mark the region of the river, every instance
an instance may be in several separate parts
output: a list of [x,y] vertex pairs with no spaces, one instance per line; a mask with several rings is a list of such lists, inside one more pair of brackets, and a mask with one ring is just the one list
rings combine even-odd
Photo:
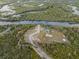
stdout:
[[41,24],[46,25],[57,26],[70,27],[79,27],[79,23],[75,22],[59,22],[47,21],[43,21],[33,20],[35,21],[29,20],[25,20],[21,21],[0,21],[0,26],[7,25],[23,25],[30,24],[37,25]]

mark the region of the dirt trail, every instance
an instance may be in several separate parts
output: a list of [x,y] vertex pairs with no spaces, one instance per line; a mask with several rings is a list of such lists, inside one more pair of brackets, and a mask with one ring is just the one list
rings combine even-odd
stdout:
[[40,26],[39,24],[35,30],[37,31],[29,35],[29,40],[32,45],[32,47],[38,54],[42,59],[53,59],[47,55],[46,52],[44,52],[42,48],[41,48],[37,42],[33,42],[35,41],[33,40],[37,38],[34,38],[34,35],[38,34],[42,29],[41,30]]
[[9,30],[10,32],[11,27],[8,28],[2,32],[0,34],[1,35],[8,33]]

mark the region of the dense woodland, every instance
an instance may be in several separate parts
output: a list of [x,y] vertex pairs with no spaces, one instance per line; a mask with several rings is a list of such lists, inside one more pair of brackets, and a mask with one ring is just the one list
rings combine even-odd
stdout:
[[[16,14],[11,15],[7,16],[1,16],[1,15],[0,13],[0,17],[7,18],[9,19],[7,20],[14,20],[12,21],[17,20],[41,20],[56,21],[70,21],[79,22],[79,16],[75,15],[73,15],[71,9],[66,6],[71,3],[65,3],[69,1],[69,0],[60,0],[63,2],[62,4],[57,2],[57,4],[56,2],[55,4],[56,0],[50,0],[55,3],[52,3],[50,1],[50,5],[49,3],[44,3],[45,5],[41,7],[37,7],[38,4],[40,4],[40,2],[36,3],[35,2],[31,3],[26,3],[26,5],[28,4],[30,8],[24,7],[22,6],[23,4],[26,0],[19,0],[22,2],[20,4],[15,1],[17,0],[3,0],[1,1],[14,2],[14,6],[16,7],[15,11],[16,9]],[[23,36],[26,31],[35,26],[36,25],[17,25],[19,26],[14,25],[10,26],[10,25],[8,26],[0,26],[0,55],[0,59],[41,59],[37,53],[32,49],[31,44],[25,42],[24,40],[24,36]],[[79,28],[75,27],[73,28],[61,27],[45,26],[46,27],[50,29],[55,29],[63,33],[64,33],[64,34],[69,41],[71,43],[67,44],[69,43],[57,43],[55,42],[51,44],[40,44],[47,53],[48,54],[52,57],[56,59],[79,59]],[[11,28],[10,31],[6,32],[8,33],[1,34],[4,30],[5,31],[9,26]],[[76,6],[79,7],[79,1],[77,0],[76,0],[75,5],[74,3],[72,4]],[[20,13],[21,17],[11,17],[14,15],[19,15]],[[30,5],[34,5],[33,7],[35,8],[30,7]],[[29,13],[31,12],[36,12],[34,13]],[[70,0],[70,1],[74,1],[72,0]],[[35,1],[37,0],[33,0]],[[30,0],[27,0],[28,1]],[[41,1],[42,3],[42,0]]]
[[[0,26],[0,31],[4,31],[6,28],[11,27],[11,31],[10,31],[7,33],[3,35],[0,35],[0,51],[1,49],[0,54],[0,58],[3,59],[27,59],[25,58],[30,59],[40,59],[40,58],[37,54],[32,48],[30,44],[25,42],[24,39],[24,35],[23,37],[24,32],[31,28],[35,26],[36,25],[20,25],[18,26],[5,26],[7,27],[3,26]],[[45,44],[40,44],[48,54],[52,57],[56,59],[64,59],[62,58],[67,59],[79,59],[79,28],[70,28],[62,27],[58,27],[44,26],[50,29],[55,29],[60,31],[63,32],[69,41],[70,43],[69,44],[65,43],[61,43],[63,44],[59,43]],[[18,46],[18,41],[21,40],[20,44]]]

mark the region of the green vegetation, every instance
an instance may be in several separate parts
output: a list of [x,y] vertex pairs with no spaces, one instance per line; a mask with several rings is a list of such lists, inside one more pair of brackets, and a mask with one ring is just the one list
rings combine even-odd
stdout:
[[[14,3],[11,5],[15,8],[12,10],[15,10],[17,12],[13,15],[21,15],[21,17],[14,17],[11,15],[7,16],[3,16],[0,14],[1,17],[8,18],[11,20],[25,20],[23,19],[30,20],[44,20],[57,21],[70,21],[79,22],[79,16],[72,14],[72,12],[71,8],[70,8],[66,5],[69,5],[69,3],[61,3],[63,2],[59,3],[55,3],[51,2],[50,3],[38,2],[27,2],[29,3],[26,2],[22,3],[24,2],[20,3],[16,3],[18,2]],[[72,5],[78,6],[78,2],[74,2],[76,3],[72,3]],[[38,6],[41,4],[45,4],[42,6]]]
[[[18,7],[16,10],[17,11],[17,15],[19,13],[22,15],[21,17],[11,17],[11,16],[8,16],[10,19],[12,19],[12,20],[15,19],[15,20],[23,20],[23,19],[26,19],[26,20],[74,21],[74,22],[79,22],[79,16],[72,14],[72,12],[70,8],[67,6],[67,4],[45,4],[44,6],[40,7],[35,6],[35,7],[30,7],[28,8],[28,7]],[[32,10],[35,10],[35,11],[32,11]],[[44,8],[45,10],[43,10]],[[38,11],[37,11],[38,10]],[[40,10],[41,10],[41,11]],[[43,10],[43,11],[42,11]]]
[[[72,14],[72,13],[71,9],[66,5],[69,5],[69,3],[65,3],[65,1],[62,3],[44,3],[44,5],[40,7],[40,5],[38,8],[38,5],[42,4],[40,3],[42,2],[38,3],[40,2],[36,3],[37,2],[30,3],[26,3],[22,2],[22,5],[20,2],[20,4],[16,2],[16,3],[13,4],[14,8],[15,6],[14,10],[16,11],[16,14],[13,14],[16,15],[21,15],[21,17],[11,17],[14,16],[12,15],[6,16],[2,16],[0,12],[0,17],[7,18],[10,20],[42,20],[57,21],[68,21],[79,22],[79,16]],[[6,29],[10,27],[11,28],[9,32],[8,30],[8,33],[2,35],[0,34],[0,59],[41,59],[37,53],[32,49],[31,44],[25,42],[24,40],[24,36],[23,36],[26,31],[35,26],[36,25],[14,25],[10,26],[11,25],[7,26],[0,26],[0,33],[6,30]],[[50,29],[55,29],[63,33],[64,33],[64,34],[69,41],[70,42],[69,44],[65,43],[57,43],[55,42],[51,44],[40,44],[40,46],[42,46],[44,50],[45,51],[46,51],[48,55],[50,55],[52,58],[57,59],[79,59],[79,28],[74,27],[74,28],[59,27],[45,26],[46,27]],[[72,5],[74,5],[78,7],[79,7],[79,1],[77,0],[75,4]],[[0,0],[0,4],[2,4],[3,2],[3,4],[7,2],[4,0]],[[11,0],[9,0],[11,1],[13,0]],[[24,1],[26,0],[22,0]],[[17,0],[14,0],[15,1]]]
[[60,27],[50,27],[60,31],[64,33],[67,38],[70,42],[70,44],[65,44],[67,43],[63,44],[56,43],[52,44],[48,45],[49,44],[43,44],[42,47],[43,47],[45,51],[47,51],[48,54],[52,57],[56,59],[79,59],[79,49],[78,51],[79,47],[79,39],[78,41],[79,37],[79,28],[66,28],[62,27],[64,28]]
[[[25,43],[23,33],[24,35],[25,31],[29,30],[30,28],[36,26],[34,25],[20,25],[18,26],[7,26],[7,28],[10,27],[12,27],[10,32],[5,34],[3,35],[5,36],[0,36],[0,58],[3,59],[40,59],[40,58],[35,51],[34,51],[29,43]],[[67,43],[63,44],[58,43],[46,44],[40,44],[48,54],[52,57],[56,59],[64,59],[62,58],[67,59],[79,59],[79,49],[78,51],[79,47],[79,39],[78,41],[79,37],[79,28],[73,28],[59,27],[54,27],[46,26],[44,27],[49,27],[49,29],[55,29],[64,33],[67,38],[70,42],[70,44],[65,44]],[[2,27],[0,26],[1,29],[0,30],[3,30],[5,27],[4,26]],[[19,46],[18,43],[21,38],[21,41]]]
[[55,5],[49,6],[49,8],[45,11],[47,12],[42,12],[38,13],[28,14],[26,18],[27,19],[36,20],[34,19],[39,20],[44,20],[57,21],[77,21],[75,22],[79,21],[79,17],[75,15],[72,14],[72,13],[66,5],[62,5],[58,4],[58,6],[56,3]]
[[7,26],[0,26],[0,32],[5,31],[7,28]]
[[[23,43],[21,42],[22,45],[20,46],[18,46],[18,41],[23,38],[22,32],[21,34],[20,32],[20,36],[18,32],[23,29],[26,30],[33,26],[34,25],[27,25],[29,26],[25,25],[23,26],[17,26],[19,27],[15,26],[10,26],[12,27],[11,32],[8,33],[3,36],[0,36],[0,59],[33,59],[37,58],[35,59],[41,58],[37,55],[36,51],[35,53],[34,51],[31,47],[31,45],[27,43]],[[5,26],[1,27],[0,26],[1,29],[0,30],[5,28],[3,27]],[[25,46],[21,46],[24,45],[25,44]],[[23,40],[22,39],[22,41],[23,41]]]

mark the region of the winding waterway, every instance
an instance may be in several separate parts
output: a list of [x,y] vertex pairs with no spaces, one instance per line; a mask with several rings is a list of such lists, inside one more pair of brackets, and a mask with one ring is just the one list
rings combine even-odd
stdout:
[[46,25],[57,26],[70,27],[79,27],[79,23],[75,22],[59,22],[47,21],[41,21],[33,20],[35,21],[29,20],[25,20],[21,21],[0,21],[0,26],[7,25],[23,25],[30,24],[37,25],[41,24]]

